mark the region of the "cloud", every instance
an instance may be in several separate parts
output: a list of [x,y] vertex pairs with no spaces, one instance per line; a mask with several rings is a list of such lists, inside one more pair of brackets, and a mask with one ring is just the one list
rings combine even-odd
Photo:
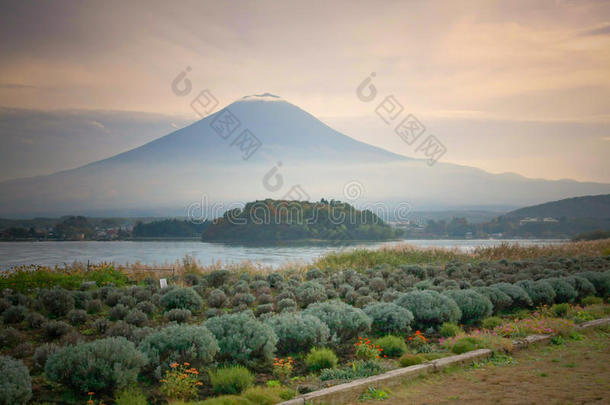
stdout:
[[22,89],[32,89],[36,87],[34,86],[21,84],[11,83],[3,83],[5,84],[0,84],[0,89],[7,89],[11,90]]
[[588,29],[582,32],[581,35],[586,36],[606,35],[610,35],[610,23],[606,23],[594,28]]

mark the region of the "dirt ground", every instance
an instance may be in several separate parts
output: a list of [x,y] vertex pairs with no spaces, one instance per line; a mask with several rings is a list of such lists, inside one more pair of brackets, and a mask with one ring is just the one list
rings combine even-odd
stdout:
[[493,364],[489,363],[469,368],[456,368],[443,373],[408,382],[403,386],[392,390],[389,398],[383,401],[367,401],[363,403],[388,405],[409,404],[538,404],[550,405],[555,404],[610,404],[610,331],[607,327],[603,330],[591,330],[583,333],[584,339],[576,341],[571,340],[562,345],[553,345],[530,348],[513,354],[513,364]]

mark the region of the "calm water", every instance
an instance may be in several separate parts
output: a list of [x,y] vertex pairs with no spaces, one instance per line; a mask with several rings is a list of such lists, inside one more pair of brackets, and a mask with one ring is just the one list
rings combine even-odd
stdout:
[[[24,264],[59,265],[76,261],[96,263],[103,261],[123,264],[139,262],[148,265],[170,265],[180,260],[187,254],[192,256],[201,264],[206,265],[220,261],[224,263],[238,263],[245,260],[250,260],[264,265],[275,266],[291,262],[309,262],[326,253],[342,249],[348,250],[365,247],[370,249],[395,245],[402,242],[381,242],[361,243],[348,246],[311,245],[303,246],[249,246],[191,241],[155,241],[135,242],[131,241],[99,242],[78,241],[80,242],[0,242],[0,268],[4,269]],[[559,240],[405,240],[404,242],[421,247],[433,247],[456,248],[466,252],[480,246],[493,246],[504,242],[528,245],[556,244],[563,242]]]

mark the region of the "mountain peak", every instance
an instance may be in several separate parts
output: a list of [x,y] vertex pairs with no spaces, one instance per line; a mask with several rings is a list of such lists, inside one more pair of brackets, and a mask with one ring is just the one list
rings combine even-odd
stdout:
[[284,99],[277,95],[276,95],[266,92],[267,93],[260,94],[256,94],[244,96],[240,101],[285,101]]

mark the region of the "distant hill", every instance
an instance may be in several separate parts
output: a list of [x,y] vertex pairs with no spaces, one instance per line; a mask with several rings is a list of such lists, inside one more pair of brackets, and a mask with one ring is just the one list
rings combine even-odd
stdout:
[[522,208],[515,210],[503,215],[504,218],[511,218],[520,219],[530,217],[547,217],[572,219],[581,218],[610,219],[610,194],[601,195],[577,197],[559,200]]
[[397,238],[397,232],[372,212],[367,210],[358,210],[349,204],[333,200],[329,202],[323,199],[318,202],[275,200],[267,199],[247,203],[243,209],[236,208],[225,212],[223,216],[214,220],[203,233],[202,241],[212,241],[229,242],[234,241],[255,243],[260,242],[301,241],[310,240],[333,241],[370,240],[385,240]]

